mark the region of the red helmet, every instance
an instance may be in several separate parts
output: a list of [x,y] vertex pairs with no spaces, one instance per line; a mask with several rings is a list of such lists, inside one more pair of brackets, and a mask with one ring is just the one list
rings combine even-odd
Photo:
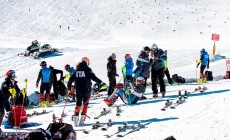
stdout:
[[126,54],[125,57],[126,58],[130,58],[132,56],[130,54]]
[[16,77],[15,72],[14,70],[9,70],[9,72],[8,70],[6,74],[7,78],[13,77]]
[[90,61],[88,57],[84,57],[83,56],[82,61],[85,61],[87,64],[88,66],[90,63]]

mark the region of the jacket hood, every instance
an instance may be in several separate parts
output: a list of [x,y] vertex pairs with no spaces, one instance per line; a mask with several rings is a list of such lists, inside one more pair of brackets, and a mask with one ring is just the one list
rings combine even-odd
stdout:
[[110,62],[116,62],[118,60],[113,60],[111,55],[107,60]]

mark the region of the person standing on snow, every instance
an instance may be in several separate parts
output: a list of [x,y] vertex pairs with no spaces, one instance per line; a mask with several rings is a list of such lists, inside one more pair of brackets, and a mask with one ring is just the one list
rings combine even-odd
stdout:
[[49,66],[50,70],[51,69],[53,79],[52,77],[52,81],[53,86],[54,98],[54,102],[57,103],[58,103],[58,93],[57,80],[58,82],[57,78],[57,74],[60,74],[60,78],[59,81],[62,80],[63,75],[63,71],[62,70],[54,69],[54,67],[53,66]]
[[108,93],[108,97],[109,96],[114,92],[116,84],[116,76],[120,76],[117,74],[116,63],[116,56],[113,52],[112,55],[108,58],[107,69],[107,75],[109,79],[109,87],[107,95]]
[[158,92],[157,85],[159,79],[160,91],[163,97],[165,96],[166,88],[164,81],[164,74],[165,66],[165,62],[167,59],[166,55],[165,55],[163,50],[159,48],[158,47],[156,44],[153,44],[151,48],[151,56],[155,58],[151,58],[152,65],[151,68],[151,74],[152,86],[153,96],[154,98],[158,97]]
[[145,80],[144,86],[146,87],[147,82],[147,78],[149,78],[150,74],[150,69],[151,63],[149,59],[149,54],[151,50],[150,49],[148,46],[145,46],[139,55],[137,60],[136,63],[137,67],[134,71],[135,76],[134,77],[134,81],[137,77],[142,76],[146,79]]
[[133,60],[134,59],[132,59],[130,54],[126,54],[125,57],[125,64],[122,68],[122,72],[125,80],[123,81],[127,81],[132,82],[132,74],[134,65]]
[[5,110],[4,112],[5,109],[9,117],[9,113],[10,114],[12,110],[11,111],[11,106],[9,100],[10,96],[12,98],[12,102],[14,106],[14,100],[17,94],[20,94],[20,90],[17,84],[18,82],[15,80],[16,76],[15,71],[13,70],[9,70],[8,72],[7,70],[5,81],[3,82],[1,86],[0,97],[0,126],[2,123],[2,121],[5,114],[4,115]]
[[[52,73],[51,69],[47,68],[47,63],[44,61],[43,60],[40,64],[40,65],[42,68],[39,72],[36,84],[36,88],[38,88],[38,86],[41,79],[40,92],[39,96],[40,100],[39,106],[43,107],[44,106],[50,106],[50,101],[49,103],[50,97],[50,93],[52,77]],[[44,92],[46,92],[46,97],[45,102],[43,102],[44,100]]]
[[[96,76],[92,70],[89,66],[90,61],[89,60],[87,57],[83,57],[81,61],[78,65],[72,76],[70,78],[68,84],[68,91],[69,93],[73,82],[75,81],[76,90],[76,94],[77,100],[74,115],[73,117],[74,121],[74,126],[77,126],[78,124],[78,119],[79,121],[79,125],[83,125],[84,123],[85,118],[87,114],[88,105],[91,95],[91,87],[92,85],[91,80],[92,80],[99,84],[104,84],[100,79],[96,77]],[[80,112],[81,114],[80,120],[79,118]],[[82,108],[82,112],[81,110]]]
[[[64,68],[67,72],[65,75],[65,80],[64,80],[67,86],[69,79],[72,75],[75,70],[73,66],[72,68],[69,64],[66,64]],[[76,99],[75,94],[75,88],[73,84],[71,87],[71,93],[70,91],[69,95],[72,96],[72,101],[75,101],[75,97]]]
[[197,65],[197,69],[198,67],[201,63],[200,70],[200,79],[201,79],[205,80],[206,83],[206,78],[206,77],[204,73],[205,68],[207,67],[208,70],[209,68],[210,59],[209,61],[209,54],[205,51],[204,47],[202,50],[201,48],[200,54],[201,52],[200,57],[200,61]]

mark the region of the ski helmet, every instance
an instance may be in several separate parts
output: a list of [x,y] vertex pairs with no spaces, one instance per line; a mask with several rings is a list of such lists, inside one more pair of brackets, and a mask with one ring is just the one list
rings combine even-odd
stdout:
[[154,43],[151,47],[152,50],[158,50],[158,46],[155,44]]
[[46,66],[47,66],[47,63],[44,61],[43,60],[40,64],[41,67]]
[[130,54],[126,54],[125,57],[126,58],[130,58],[132,56]]
[[150,48],[147,46],[146,45],[143,49],[144,52],[150,52]]
[[86,62],[87,65],[91,64],[90,63],[90,61],[88,57],[83,57],[82,59],[82,63],[83,61]]
[[16,77],[15,72],[14,70],[9,70],[9,72],[8,70],[6,74],[7,78]]
[[145,81],[144,77],[140,76],[136,78],[136,84],[144,84],[145,82]]
[[205,50],[203,47],[200,52],[204,52]]
[[70,67],[69,63],[68,65],[67,63],[64,68],[64,69],[68,71],[68,70]]

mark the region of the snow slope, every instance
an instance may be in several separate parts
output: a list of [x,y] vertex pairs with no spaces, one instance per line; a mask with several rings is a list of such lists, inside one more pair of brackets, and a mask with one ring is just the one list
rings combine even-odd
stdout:
[[[21,88],[25,87],[24,79],[28,78],[28,94],[32,101],[36,102],[37,98],[33,93],[37,90],[35,86],[37,75],[40,69],[39,63],[44,60],[55,68],[64,70],[64,67],[67,63],[73,66],[84,56],[90,57],[90,66],[98,77],[103,81],[108,84],[107,72],[106,68],[107,58],[114,52],[117,56],[117,64],[118,74],[121,75],[121,68],[123,64],[125,54],[129,52],[135,61],[138,54],[145,45],[151,46],[152,43],[157,43],[160,48],[168,50],[169,68],[171,75],[176,73],[188,79],[196,78],[196,73],[195,60],[199,58],[199,52],[201,48],[205,48],[211,55],[213,43],[210,38],[212,33],[216,33],[220,34],[220,41],[216,42],[217,48],[217,53],[223,56],[229,57],[229,51],[228,47],[229,43],[229,2],[225,0],[213,1],[215,0],[181,0],[169,1],[133,0],[121,1],[115,0],[107,1],[101,0],[97,2],[87,0],[77,1],[69,0],[65,1],[43,0],[33,0],[29,1],[21,0],[14,1],[10,0],[2,0],[0,3],[0,18],[2,19],[0,25],[0,76],[2,81],[7,70],[12,69],[16,70],[17,79]],[[207,140],[211,139],[226,140],[230,139],[230,123],[228,116],[230,115],[229,80],[223,80],[222,78],[226,70],[225,59],[221,59],[210,64],[210,69],[213,73],[215,81],[203,84],[209,88],[205,93],[193,93],[186,102],[175,110],[169,109],[164,112],[160,110],[164,105],[166,99],[176,100],[177,90],[186,89],[192,92],[196,86],[204,86],[194,83],[183,85],[167,86],[167,91],[166,98],[141,101],[132,106],[122,106],[123,113],[120,117],[115,116],[115,108],[112,108],[112,113],[98,120],[105,123],[109,118],[117,122],[107,133],[97,130],[88,135],[82,133],[83,130],[91,127],[90,125],[96,121],[92,118],[97,115],[105,105],[102,101],[106,96],[95,100],[91,100],[92,107],[89,109],[88,114],[91,118],[86,120],[86,126],[75,128],[79,139],[91,140],[98,139],[106,139],[103,135],[116,131],[117,127],[124,122],[134,123],[135,121],[152,122],[146,128],[120,139],[132,139],[161,140],[170,135],[172,135],[179,140]],[[43,44],[48,43],[62,51],[62,55],[57,56],[53,55],[36,60],[29,58],[15,56],[18,52],[22,52],[35,38]],[[52,113],[31,118],[28,121],[41,123],[41,127],[45,129],[52,120]],[[65,111],[67,114],[64,121],[71,124],[71,117],[74,109],[75,103],[68,103]],[[65,103],[62,103],[46,109],[53,111],[59,117]],[[146,92],[146,96],[150,98],[152,95],[150,86]],[[118,104],[123,104],[119,99]],[[28,114],[33,110],[27,110]],[[118,82],[121,77],[117,77]],[[110,139],[118,139],[114,137]]]

